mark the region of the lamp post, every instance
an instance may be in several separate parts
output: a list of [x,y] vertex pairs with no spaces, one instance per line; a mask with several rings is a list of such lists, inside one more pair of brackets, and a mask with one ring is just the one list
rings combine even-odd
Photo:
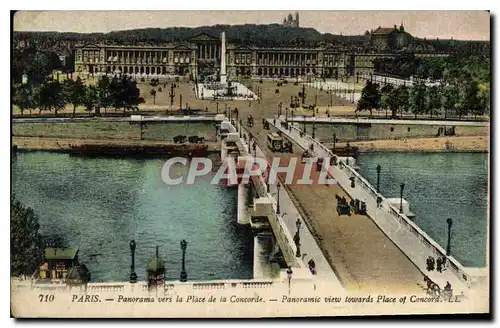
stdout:
[[238,127],[239,133],[239,138],[242,138],[242,119],[239,119],[239,129]]
[[277,207],[276,212],[279,216],[280,212],[280,202],[279,198],[280,186],[279,181],[276,186],[277,188]]
[[453,222],[451,218],[449,218],[447,219],[448,229],[448,240],[447,244],[446,253],[447,256],[451,255],[451,229]]
[[334,131],[333,136],[333,143],[332,152],[335,153],[336,147],[336,134]]
[[288,107],[286,107],[285,112],[285,121],[288,125]]
[[346,147],[347,156],[346,159],[346,165],[349,165],[349,160],[350,150],[350,146],[349,142],[347,142]]
[[304,116],[303,121],[303,130],[304,134],[308,133],[306,131],[306,120]]
[[313,120],[312,127],[312,138],[315,139],[315,120]]
[[301,227],[301,223],[300,218],[297,218],[296,223],[297,231],[299,231]]
[[135,253],[136,245],[135,240],[131,240],[130,244],[131,258],[131,270],[129,280],[130,283],[136,283],[138,278],[136,273],[135,270]]
[[187,242],[184,240],[183,239],[180,243],[181,248],[182,252],[182,267],[180,277],[180,281],[183,282],[187,282],[187,273],[185,269],[185,254],[187,246]]
[[288,290],[289,294],[290,295],[291,284],[291,280],[293,272],[291,268],[292,267],[288,267],[287,272],[286,270],[288,282],[289,292]]
[[216,114],[219,114],[219,103],[217,100],[216,105]]
[[378,164],[376,168],[377,174],[377,193],[379,193],[380,178],[381,166],[379,165]]
[[405,185],[404,183],[401,183],[400,188],[400,208],[399,213],[403,213],[403,193]]

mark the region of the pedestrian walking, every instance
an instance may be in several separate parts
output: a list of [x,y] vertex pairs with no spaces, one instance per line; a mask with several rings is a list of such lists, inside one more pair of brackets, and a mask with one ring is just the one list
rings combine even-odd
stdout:
[[442,271],[442,259],[440,258],[438,258],[436,262],[436,272],[437,270],[440,274]]

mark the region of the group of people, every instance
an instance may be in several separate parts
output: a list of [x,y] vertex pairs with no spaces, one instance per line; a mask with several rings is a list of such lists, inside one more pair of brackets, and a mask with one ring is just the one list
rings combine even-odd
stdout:
[[432,271],[435,269],[439,272],[441,273],[445,268],[446,262],[446,258],[442,257],[438,257],[436,261],[434,258],[435,257],[429,256],[426,261],[427,269],[427,271]]

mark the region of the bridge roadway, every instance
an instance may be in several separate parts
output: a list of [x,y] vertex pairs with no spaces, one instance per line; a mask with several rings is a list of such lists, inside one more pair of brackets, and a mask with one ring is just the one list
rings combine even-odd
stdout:
[[[279,194],[280,208],[280,214],[269,218],[276,238],[279,244],[284,256],[289,264],[293,267],[307,268],[307,262],[312,258],[316,265],[317,275],[312,278],[317,281],[327,281],[333,289],[339,291],[345,289],[319,247],[313,235],[305,224],[304,218],[297,209],[295,203],[287,192],[282,189]],[[275,185],[269,185],[269,194],[265,188],[265,183],[263,180],[257,181],[253,176],[253,182],[260,197],[270,196],[274,203],[274,210],[276,211],[278,193]],[[301,221],[300,237],[301,251],[301,255],[298,259],[296,256],[296,248],[293,241],[293,236],[297,230],[296,223],[297,218]],[[257,157],[266,158],[269,164],[272,162],[272,156],[267,156],[261,147],[257,145],[256,150]],[[250,150],[244,138],[239,141],[241,141],[243,154],[245,154]],[[245,134],[249,132],[247,129],[243,128]],[[289,254],[291,249],[293,254]],[[289,259],[292,255],[293,260]]]
[[[266,146],[268,130],[254,128],[257,123],[261,126],[261,122],[257,122],[251,130],[256,132],[254,136],[265,151],[265,155],[271,162],[273,157],[281,157],[280,166],[287,165],[292,157],[298,157],[297,166],[292,184],[285,186],[293,203],[281,208],[281,213],[288,213],[285,217],[288,227],[294,231],[296,213],[289,217],[288,208],[297,208],[308,229],[300,228],[309,231],[313,239],[310,243],[319,246],[323,255],[317,258],[325,259],[333,270],[343,286],[348,290],[354,291],[399,292],[408,292],[417,293],[422,292],[423,276],[419,270],[391,240],[386,236],[368,216],[362,215],[339,216],[336,211],[336,205],[335,194],[349,198],[348,194],[338,185],[300,185],[295,183],[298,178],[302,177],[304,165],[300,163],[301,148],[294,145],[295,154],[271,153]],[[318,172],[312,172],[311,180],[317,180]],[[284,204],[283,189],[280,193],[280,204]],[[326,263],[317,260],[316,255],[314,259],[316,263],[320,262],[322,267],[326,267]],[[284,173],[278,176],[284,181]],[[270,192],[276,192],[274,185]],[[310,252],[304,249],[304,253]]]
[[[343,190],[348,192],[351,196],[365,201],[367,205],[369,218],[394,244],[416,267],[420,272],[424,273],[442,288],[448,280],[452,285],[456,294],[462,293],[469,293],[471,286],[477,283],[464,267],[452,256],[446,256],[445,250],[409,219],[388,204],[384,203],[378,209],[375,199],[377,195],[376,190],[362,177],[352,169],[344,165],[329,167],[329,173],[333,175]],[[300,144],[301,149],[308,148],[311,143],[315,144],[315,156],[330,156],[330,152],[318,142],[314,141],[307,135],[300,136],[297,127],[292,128],[291,131],[286,130],[278,123],[280,131]],[[425,261],[428,256],[448,258],[448,265],[442,273],[435,271],[427,272],[425,266]],[[356,179],[356,188],[351,188],[349,179],[352,175]],[[383,194],[379,196],[384,200]],[[346,160],[341,157],[341,161]]]

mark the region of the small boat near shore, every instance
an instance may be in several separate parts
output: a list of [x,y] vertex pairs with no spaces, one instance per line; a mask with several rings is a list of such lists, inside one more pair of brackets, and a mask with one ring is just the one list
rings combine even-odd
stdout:
[[121,145],[123,144],[108,144],[86,143],[84,144],[70,144],[70,154],[82,156],[101,156],[118,157],[127,156],[131,157],[138,156],[156,157],[154,156],[183,157],[203,157],[208,155],[208,145],[200,144],[151,145],[139,144],[135,145],[131,144]]

